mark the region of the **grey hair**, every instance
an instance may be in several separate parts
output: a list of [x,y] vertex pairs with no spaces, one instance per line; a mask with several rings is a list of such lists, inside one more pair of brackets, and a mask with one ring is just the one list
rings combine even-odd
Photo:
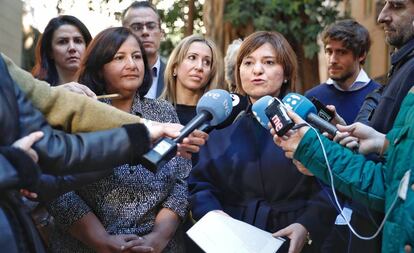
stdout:
[[241,43],[242,45],[242,40],[240,39],[235,39],[237,40],[233,40],[231,44],[229,44],[224,60],[225,66],[225,79],[228,85],[228,87],[230,91],[234,91],[236,87],[235,74],[236,57],[239,50]]

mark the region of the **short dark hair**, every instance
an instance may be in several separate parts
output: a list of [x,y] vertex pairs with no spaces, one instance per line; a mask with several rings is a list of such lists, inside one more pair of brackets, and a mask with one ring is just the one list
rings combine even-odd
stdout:
[[134,1],[132,4],[123,11],[121,16],[122,24],[124,25],[126,13],[131,9],[148,8],[152,9],[157,16],[158,16],[158,22],[160,27],[161,23],[161,20],[159,12],[155,5],[148,1]]
[[45,29],[43,33],[38,41],[36,46],[35,57],[35,65],[32,70],[32,75],[40,80],[44,80],[54,86],[58,84],[59,78],[55,64],[51,57],[52,47],[52,40],[54,33],[60,26],[65,25],[72,25],[78,28],[81,33],[83,38],[85,42],[85,46],[88,46],[92,38],[91,34],[87,28],[80,20],[73,16],[67,15],[61,15],[50,20]]
[[[341,20],[334,23],[325,28],[322,35],[322,39],[325,46],[332,40],[341,41],[345,47],[353,52],[354,56],[360,57],[368,53],[370,48],[371,44],[370,36],[368,30],[363,26],[354,20],[350,19]],[[365,64],[365,58],[361,63],[361,64]]]
[[119,49],[129,36],[131,36],[137,40],[142,54],[145,68],[144,73],[144,77],[142,85],[139,87],[138,92],[141,98],[144,97],[150,88],[152,83],[152,73],[150,68],[148,62],[144,47],[138,37],[132,33],[132,32],[129,28],[121,27],[111,27],[113,28],[108,28],[100,32],[92,41],[87,49],[82,61],[79,73],[79,83],[83,84],[87,86],[98,95],[106,94],[106,83],[102,73],[104,65],[112,61],[114,56]]
[[283,67],[285,81],[280,89],[279,98],[283,98],[287,93],[289,91],[295,91],[296,87],[297,73],[298,66],[296,54],[284,36],[278,32],[262,31],[257,31],[247,37],[242,43],[237,54],[235,74],[236,86],[235,92],[244,95],[247,93],[243,90],[240,72],[240,67],[244,58],[248,56],[263,45],[269,42],[276,54],[276,62]]

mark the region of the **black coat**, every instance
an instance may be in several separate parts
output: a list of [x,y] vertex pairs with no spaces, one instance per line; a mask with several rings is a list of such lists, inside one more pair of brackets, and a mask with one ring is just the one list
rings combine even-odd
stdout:
[[295,167],[290,160],[285,157],[283,151],[274,144],[269,131],[261,126],[250,112],[240,118],[229,127],[211,132],[208,143],[201,148],[198,162],[191,172],[188,180],[190,193],[190,204],[193,217],[197,220],[212,210],[222,210],[234,218],[238,219],[270,232],[274,232],[293,223],[299,223],[306,227],[313,238],[315,244],[320,244],[334,220],[336,212],[330,205],[325,195],[314,178],[302,175]]
[[391,56],[391,64],[392,66],[389,75],[389,81],[382,92],[381,97],[369,123],[369,125],[379,132],[388,133],[392,127],[403,100],[414,83],[414,39],[412,39],[395,53]]
[[44,132],[44,137],[33,146],[39,157],[39,164],[42,170],[49,173],[56,174],[109,169],[128,162],[134,164],[138,162],[140,155],[147,151],[149,147],[149,136],[145,126],[139,124],[129,125],[122,128],[86,134],[69,135],[57,130],[53,130],[47,123],[41,113],[35,109],[11,78],[4,61],[0,56],[0,189],[0,248],[2,252],[45,252],[41,241],[34,225],[17,191],[12,188],[26,187],[36,183],[40,170],[32,160],[21,151],[10,147],[15,141],[35,131],[40,131]]
[[40,112],[36,109],[32,105],[11,78],[3,59],[0,60],[0,146],[10,146],[17,140],[35,131],[41,131],[45,134],[42,139],[35,143],[33,147],[39,156],[39,164],[43,172],[55,174],[68,173],[86,171],[108,169],[127,163],[137,164],[140,156],[149,148],[149,138],[145,126],[138,124],[130,125],[120,128],[91,133],[84,133],[72,135],[53,129],[49,126]]

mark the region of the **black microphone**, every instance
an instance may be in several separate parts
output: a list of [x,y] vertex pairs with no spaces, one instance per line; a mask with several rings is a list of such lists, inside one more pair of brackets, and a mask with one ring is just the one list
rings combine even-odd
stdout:
[[270,122],[275,131],[278,136],[282,136],[288,131],[295,125],[293,121],[288,117],[286,110],[283,106],[278,99],[273,98],[268,95],[262,97],[255,102],[252,106],[252,110],[255,117],[260,124],[265,128],[269,129],[268,123]]
[[311,101],[315,106],[317,110],[317,114],[318,116],[326,121],[331,122],[331,120],[335,117],[335,113],[334,112],[329,110],[324,104],[315,97],[313,97],[312,96]]
[[230,115],[232,108],[232,100],[229,93],[226,90],[215,89],[209,91],[202,96],[199,101],[196,108],[197,114],[180,132],[180,135],[174,139],[165,137],[156,143],[154,147],[141,158],[141,164],[149,170],[153,172],[167,163],[170,159],[174,157],[177,151],[177,144],[179,143],[192,132],[207,122],[211,126],[216,126],[221,123]]
[[245,113],[249,103],[247,97],[236,93],[230,93],[230,94],[232,101],[232,110],[229,116],[221,123],[216,126],[212,126],[208,123],[205,123],[197,129],[205,132],[208,133],[215,129],[223,129],[237,121],[241,116]]
[[320,130],[322,132],[326,132],[331,135],[335,136],[337,131],[338,131],[336,127],[330,123],[321,118],[317,114],[317,110],[313,103],[305,97],[299,94],[295,93],[288,93],[283,99],[283,103],[290,108],[301,117],[309,123]]

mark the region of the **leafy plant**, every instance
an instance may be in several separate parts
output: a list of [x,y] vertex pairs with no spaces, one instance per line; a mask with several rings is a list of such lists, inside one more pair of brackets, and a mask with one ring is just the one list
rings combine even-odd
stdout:
[[299,44],[303,45],[306,58],[312,58],[319,50],[317,43],[317,36],[327,24],[333,23],[338,16],[337,6],[340,0],[244,0],[227,0],[225,12],[225,19],[229,21],[235,26],[243,26],[252,23],[256,30],[270,30],[277,31],[285,35],[292,44]]

